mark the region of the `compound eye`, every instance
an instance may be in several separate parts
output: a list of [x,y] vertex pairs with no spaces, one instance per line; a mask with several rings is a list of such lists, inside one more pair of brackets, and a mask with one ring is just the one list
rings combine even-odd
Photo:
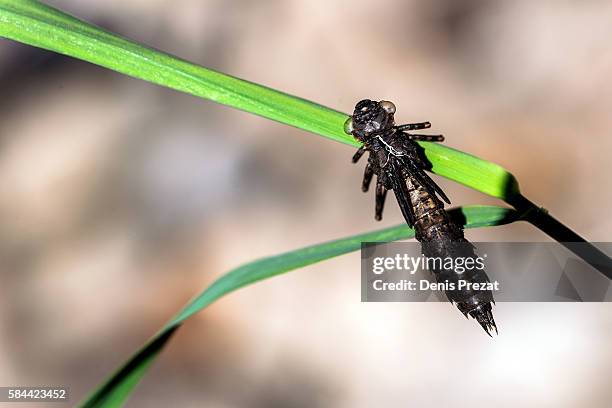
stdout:
[[396,112],[396,108],[394,104],[392,102],[388,101],[382,101],[381,100],[380,105],[386,112],[390,114],[394,114]]
[[352,117],[350,117],[345,121],[344,128],[344,132],[348,134],[352,134],[353,130],[353,122]]

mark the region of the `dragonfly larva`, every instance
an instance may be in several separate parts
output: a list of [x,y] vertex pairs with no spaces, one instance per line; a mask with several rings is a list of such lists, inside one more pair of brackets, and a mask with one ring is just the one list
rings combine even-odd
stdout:
[[[416,141],[440,142],[444,140],[443,135],[426,135],[409,133],[409,131],[425,129],[431,126],[429,122],[396,125],[394,119],[396,108],[392,102],[386,101],[378,102],[366,99],[356,104],[353,115],[345,123],[345,132],[352,135],[364,145],[352,156],[355,164],[367,150],[369,156],[363,176],[362,191],[367,192],[374,175],[376,175],[375,202],[375,219],[381,220],[387,192],[393,190],[402,213],[408,225],[415,229],[415,237],[421,243],[423,255],[427,257],[456,258],[460,256],[476,258],[473,246],[465,239],[462,225],[455,223],[445,210],[443,201],[450,204],[449,199],[441,189],[425,172],[427,164]],[[470,316],[476,320],[489,335],[493,329],[497,332],[491,305],[494,301],[490,290],[459,290],[445,291],[447,297],[466,317]],[[438,283],[457,282],[459,278],[471,282],[489,282],[485,271],[475,269],[461,275],[452,269],[439,268],[432,271]]]

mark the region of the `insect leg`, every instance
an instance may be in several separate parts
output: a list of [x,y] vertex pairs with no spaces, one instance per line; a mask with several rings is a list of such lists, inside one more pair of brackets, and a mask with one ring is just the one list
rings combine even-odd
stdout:
[[408,136],[409,139],[415,141],[420,141],[439,142],[443,142],[444,140],[444,136],[442,135],[428,135],[416,134],[402,133],[407,136]]
[[365,152],[367,150],[363,146],[359,148],[352,158],[352,162],[356,164]]
[[428,122],[421,122],[419,123],[413,123],[395,126],[395,129],[399,131],[410,130],[416,130],[430,128],[432,123]]
[[362,185],[362,190],[363,192],[367,192],[373,176],[374,175],[374,171],[370,163],[368,163],[365,168],[364,173]]
[[386,197],[387,191],[382,182],[378,178],[376,188],[376,200],[375,215],[375,219],[378,221],[382,220],[382,216]]
[[402,174],[401,170],[397,168],[397,164],[395,160],[391,160],[391,171],[389,175],[393,190],[403,216],[409,227],[413,227],[415,222],[415,215],[410,201],[409,194],[406,184]]

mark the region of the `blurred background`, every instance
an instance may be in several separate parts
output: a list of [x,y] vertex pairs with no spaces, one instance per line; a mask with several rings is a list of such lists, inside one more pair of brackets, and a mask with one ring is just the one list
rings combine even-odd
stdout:
[[[307,245],[403,222],[396,205],[390,199],[382,223],[374,221],[374,196],[360,191],[363,166],[349,163],[355,149],[280,124],[140,81],[76,60],[0,39],[0,385],[62,385],[70,387],[74,404],[134,352],[186,302],[224,272],[245,262]],[[360,98],[387,99],[396,102],[399,122],[432,121],[432,133],[445,133],[448,145],[503,165],[517,177],[525,195],[590,241],[612,241],[611,201],[612,59],[612,3],[601,1],[346,1],[321,3],[304,1],[56,0],[48,3],[110,30],[193,62],[349,112]],[[500,303],[493,309],[501,334],[492,340],[449,304],[360,304],[358,252],[262,282],[231,294],[188,321],[170,343],[127,405],[135,407],[362,407],[383,406],[609,407],[612,394],[608,377],[612,367],[612,307],[607,304]],[[466,232],[473,241],[545,241],[550,238],[529,225],[519,224]],[[436,178],[455,204],[502,204],[457,184]]]

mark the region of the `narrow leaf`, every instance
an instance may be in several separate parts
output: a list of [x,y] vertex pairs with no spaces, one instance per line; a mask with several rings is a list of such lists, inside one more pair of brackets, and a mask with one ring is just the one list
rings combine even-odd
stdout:
[[[340,239],[304,248],[255,261],[239,267],[222,276],[193,300],[137,353],[126,362],[124,366],[103,383],[95,392],[82,403],[82,407],[121,407],[130,393],[144,375],[147,369],[178,327],[187,319],[226,294],[258,281],[360,249],[362,242],[386,242],[412,238],[415,232],[404,224],[393,227]],[[515,210],[492,206],[469,206],[448,211],[457,220],[464,220],[467,228],[502,225],[518,220]]]
[[[196,65],[176,57],[123,38],[36,1],[30,0],[0,0],[0,36],[67,55],[105,67],[127,75],[223,104],[305,130],[353,146],[358,146],[358,142],[343,132],[343,125],[348,115],[312,102],[275,90]],[[433,172],[492,196],[506,200],[519,192],[518,184],[513,176],[501,166],[439,144],[421,143],[432,166]]]

